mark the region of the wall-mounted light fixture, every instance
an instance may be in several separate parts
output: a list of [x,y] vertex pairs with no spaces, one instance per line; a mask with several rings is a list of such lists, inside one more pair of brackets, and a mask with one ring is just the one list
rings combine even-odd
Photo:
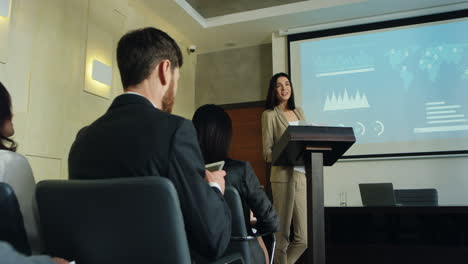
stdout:
[[112,67],[101,62],[97,60],[93,60],[92,67],[92,79],[96,81],[106,85],[111,86],[112,82]]
[[0,0],[0,17],[7,17],[9,16],[10,4],[10,0]]

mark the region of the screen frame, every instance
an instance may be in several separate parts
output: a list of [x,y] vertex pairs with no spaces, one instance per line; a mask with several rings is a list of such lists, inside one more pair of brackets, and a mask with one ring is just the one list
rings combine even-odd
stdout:
[[[353,25],[307,32],[292,34],[287,36],[287,43],[288,73],[292,79],[291,66],[291,42],[334,36],[344,35],[354,33],[359,33],[369,31],[385,29],[422,24],[434,22],[464,18],[468,17],[468,9],[462,9],[460,10],[413,17],[411,17],[377,22]],[[353,155],[345,155],[340,158],[343,159],[364,159],[383,158],[411,158],[421,156],[429,157],[432,156],[452,156],[468,155],[468,149],[462,149],[460,150],[424,152],[385,153],[379,154]]]

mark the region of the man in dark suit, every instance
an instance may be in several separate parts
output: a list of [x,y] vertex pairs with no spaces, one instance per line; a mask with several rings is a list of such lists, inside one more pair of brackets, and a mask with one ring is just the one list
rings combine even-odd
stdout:
[[177,44],[169,35],[155,28],[145,28],[127,33],[119,41],[117,51],[117,60],[125,93],[115,99],[107,112],[89,126],[81,130],[69,152],[69,179],[101,179],[144,176],[160,176],[170,179],[178,192],[186,229],[191,250],[204,257],[214,259],[222,255],[228,244],[231,232],[231,220],[230,211],[223,198],[225,171],[211,173],[205,170],[203,159],[198,145],[195,128],[189,120],[170,114],[176,93],[179,76],[179,69],[182,65],[182,54]]

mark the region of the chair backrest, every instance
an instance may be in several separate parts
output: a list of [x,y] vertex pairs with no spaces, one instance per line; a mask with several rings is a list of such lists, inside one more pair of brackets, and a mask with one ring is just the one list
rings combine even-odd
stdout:
[[229,186],[225,188],[224,198],[229,206],[231,211],[232,227],[231,240],[226,251],[227,254],[238,252],[241,253],[244,260],[244,263],[248,264],[252,263],[251,257],[251,253],[249,243],[251,241],[256,242],[256,237],[250,237],[247,231],[247,226],[246,228],[244,213],[242,205],[241,198],[237,190],[233,186]]
[[436,189],[396,189],[395,194],[396,202],[404,206],[438,206],[438,193]]
[[394,206],[396,205],[394,193],[393,188],[393,183],[360,183],[359,186],[363,206]]
[[80,264],[94,264],[163,263],[191,263],[187,239],[179,201],[176,190],[170,181],[166,178],[153,176],[149,177],[97,180],[42,181],[37,186],[36,194],[47,253],[53,255],[76,261]]
[[24,226],[23,217],[20,210],[18,201],[14,192],[11,186],[5,183],[0,183],[0,241],[5,241],[11,244],[17,251],[22,253],[26,255],[30,255],[31,251]]

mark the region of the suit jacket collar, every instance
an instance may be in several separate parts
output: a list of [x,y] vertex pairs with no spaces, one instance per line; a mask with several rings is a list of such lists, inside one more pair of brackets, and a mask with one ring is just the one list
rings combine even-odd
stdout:
[[278,106],[277,105],[274,109],[279,118],[279,119],[283,124],[286,127],[290,126],[289,125],[289,123],[286,118],[284,114],[283,115],[283,110]]
[[142,96],[134,94],[122,94],[115,98],[111,105],[109,109],[110,110],[121,107],[127,105],[136,104],[140,104],[148,106],[156,109],[152,103],[146,98]]
[[[289,126],[289,123],[284,114],[282,109],[278,106],[277,105],[274,109],[283,125],[287,127]],[[296,106],[296,109],[292,111],[296,114],[296,115],[298,118],[298,120],[303,120],[304,118]]]
[[304,120],[302,121],[306,120],[305,116],[304,116],[302,111],[299,111],[299,109],[297,106],[294,111],[294,112],[297,116],[299,120]]

